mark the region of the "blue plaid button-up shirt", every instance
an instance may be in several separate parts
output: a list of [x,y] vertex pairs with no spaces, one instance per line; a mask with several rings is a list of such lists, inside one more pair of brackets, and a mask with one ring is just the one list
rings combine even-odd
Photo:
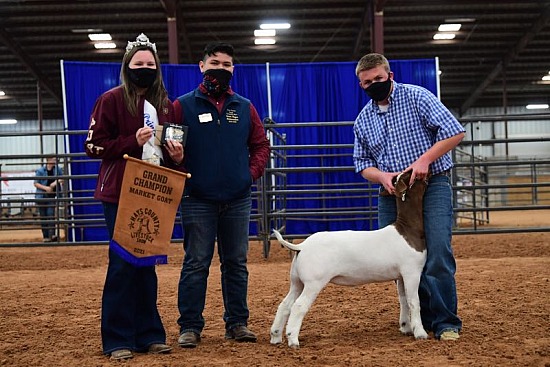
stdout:
[[[394,81],[394,88],[390,97],[389,109],[385,113],[372,100],[367,103],[356,119],[354,126],[355,137],[353,158],[356,172],[360,172],[369,167],[375,167],[384,172],[399,172],[405,169],[433,146],[436,142],[447,139],[465,131],[461,124],[457,121],[448,109],[428,90],[419,86],[398,83]],[[453,163],[449,152],[432,163],[430,167],[432,174],[436,174],[451,168]]]

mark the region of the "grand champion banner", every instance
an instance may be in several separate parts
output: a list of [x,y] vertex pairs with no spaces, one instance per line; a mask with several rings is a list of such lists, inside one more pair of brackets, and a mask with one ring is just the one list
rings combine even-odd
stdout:
[[172,235],[175,218],[182,195],[186,180],[190,175],[152,164],[125,155],[126,163],[113,238],[110,242],[111,248],[127,261],[137,266],[149,266],[167,263],[167,251]]

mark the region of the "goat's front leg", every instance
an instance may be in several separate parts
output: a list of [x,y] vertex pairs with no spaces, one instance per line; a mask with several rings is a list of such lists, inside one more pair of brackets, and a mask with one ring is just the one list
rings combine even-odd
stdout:
[[291,280],[291,284],[289,292],[283,300],[278,307],[276,315],[270,330],[271,339],[270,342],[272,344],[278,344],[282,343],[282,338],[284,327],[289,317],[291,310],[291,308],[302,291],[303,289],[303,284],[298,280]]
[[409,310],[410,327],[415,338],[416,339],[427,339],[428,335],[423,327],[421,319],[420,310],[420,304],[418,291],[420,280],[420,271],[418,274],[410,275],[403,278],[403,283],[404,291]]
[[399,329],[402,334],[409,335],[413,335],[413,330],[410,323],[410,312],[405,291],[404,284],[402,279],[398,279],[396,282],[399,300],[400,308],[399,325]]
[[298,349],[299,347],[299,334],[303,320],[303,319],[325,284],[326,283],[316,283],[314,284],[305,284],[303,292],[298,298],[292,307],[291,310],[286,329],[286,333],[288,344],[291,348]]

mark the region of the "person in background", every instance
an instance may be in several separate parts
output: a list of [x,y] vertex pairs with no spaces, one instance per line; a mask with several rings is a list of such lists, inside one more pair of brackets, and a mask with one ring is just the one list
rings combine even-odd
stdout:
[[[419,289],[422,322],[425,329],[434,333],[435,338],[442,340],[457,340],[463,324],[457,314],[457,296],[455,279],[456,265],[451,245],[453,218],[450,171],[453,166],[450,153],[463,139],[465,130],[444,105],[430,92],[423,87],[395,82],[388,61],[383,55],[373,53],[363,56],[357,64],[356,71],[360,86],[371,99],[357,116],[354,126],[355,141],[353,157],[356,171],[367,180],[381,184],[381,188],[395,195],[392,179],[402,171],[412,170],[411,180],[428,178],[428,185],[423,202],[423,215],[427,253],[427,259],[421,278]],[[379,228],[384,227],[396,221],[396,205],[394,196],[378,196]]]
[[[91,114],[88,136],[85,142],[85,152],[91,158],[102,159],[94,197],[102,202],[109,236],[113,236],[126,159],[122,158],[125,154],[155,164],[161,164],[172,169],[183,171],[183,146],[178,142],[170,140],[163,146],[154,145],[154,130],[156,126],[174,122],[173,108],[162,79],[161,68],[156,46],[143,33],[133,42],[128,42],[122,62],[120,77],[122,84],[102,94],[97,100]],[[157,307],[157,276],[154,266],[137,267],[125,261],[109,248],[109,261],[102,298],[101,329],[103,352],[117,360],[132,358],[134,352],[169,353],[172,348],[166,344],[166,334]]]
[[36,191],[35,195],[39,212],[43,237],[43,242],[55,242],[59,239],[56,233],[55,225],[53,221],[55,220],[56,198],[61,190],[63,182],[58,176],[64,175],[61,167],[57,165],[57,160],[55,156],[49,156],[45,158],[47,163],[34,172],[36,177],[34,184]]
[[209,270],[217,239],[217,249],[221,265],[221,285],[224,308],[225,338],[241,342],[255,342],[257,337],[247,326],[249,315],[247,300],[248,279],[247,260],[249,228],[251,205],[251,184],[262,176],[270,153],[269,143],[259,116],[252,103],[233,91],[229,85],[234,69],[233,58],[234,50],[231,45],[224,43],[211,43],[206,46],[199,67],[204,79],[196,89],[174,100],[176,121],[188,126],[188,137],[185,149],[185,168],[193,177],[187,181],[181,205],[182,219],[184,226],[184,257],[179,284],[178,302],[180,335],[178,342],[182,348],[193,348],[199,344],[205,323],[202,313],[204,309]]

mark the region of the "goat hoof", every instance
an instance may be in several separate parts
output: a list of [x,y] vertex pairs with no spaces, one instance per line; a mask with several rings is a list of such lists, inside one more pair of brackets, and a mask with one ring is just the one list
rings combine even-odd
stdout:
[[420,325],[417,326],[413,328],[414,334],[415,339],[419,340],[420,339],[427,339],[428,337],[428,335],[424,328]]
[[420,332],[419,332],[414,335],[416,340],[421,340],[428,339],[428,334],[424,331]]
[[274,345],[283,343],[282,342],[282,335],[280,331],[279,330],[275,330],[270,332],[270,343]]

